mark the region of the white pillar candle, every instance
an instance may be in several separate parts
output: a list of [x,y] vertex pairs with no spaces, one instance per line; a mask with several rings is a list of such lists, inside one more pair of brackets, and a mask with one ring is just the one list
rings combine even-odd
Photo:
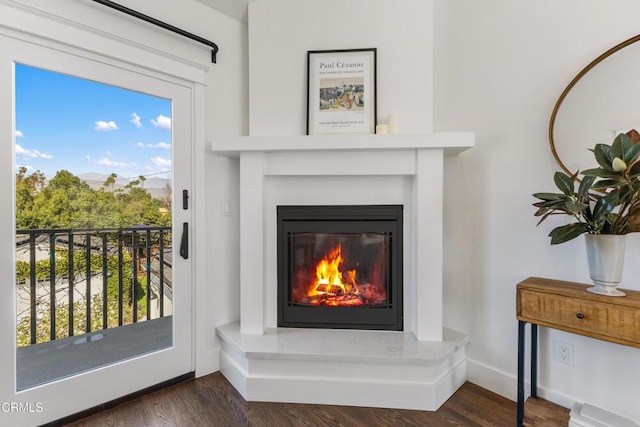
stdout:
[[391,134],[397,134],[399,130],[399,118],[397,114],[390,114],[389,113],[387,122],[388,124],[388,132]]
[[378,124],[376,127],[376,134],[388,134],[388,125],[386,124]]

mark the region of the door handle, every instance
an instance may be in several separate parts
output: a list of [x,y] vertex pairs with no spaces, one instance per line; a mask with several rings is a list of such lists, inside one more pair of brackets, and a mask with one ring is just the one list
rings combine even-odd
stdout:
[[188,259],[189,255],[189,251],[188,248],[189,244],[189,240],[188,223],[184,221],[183,226],[183,232],[181,240],[180,250],[180,254],[184,259]]

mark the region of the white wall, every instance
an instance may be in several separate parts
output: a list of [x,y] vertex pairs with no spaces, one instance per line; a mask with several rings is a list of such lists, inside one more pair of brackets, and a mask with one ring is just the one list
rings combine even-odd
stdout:
[[250,103],[250,132],[251,136],[268,135],[302,135],[306,133],[307,76],[306,67],[306,55],[309,50],[351,49],[377,47],[377,108],[378,122],[386,123],[387,113],[398,113],[401,133],[430,132],[432,127],[432,0],[404,0],[400,2],[389,0],[255,0],[249,3]]
[[[435,0],[435,80],[434,127],[436,131],[471,130],[476,132],[476,148],[445,162],[445,325],[471,333],[469,380],[515,399],[516,348],[515,285],[530,275],[589,283],[583,239],[551,247],[547,235],[553,227],[564,223],[564,218],[554,218],[536,228],[532,192],[554,190],[552,175],[558,168],[549,150],[547,128],[552,108],[563,89],[584,66],[607,49],[637,33],[640,4],[635,0],[589,1],[580,0],[520,2],[509,0]],[[568,405],[574,400],[583,401],[640,421],[640,350],[545,329],[541,331],[540,384],[547,399]],[[640,254],[640,237],[631,234],[628,241],[625,275],[621,288],[639,289],[640,264],[632,261]],[[560,340],[574,345],[574,367],[566,366],[552,360],[552,340]]]

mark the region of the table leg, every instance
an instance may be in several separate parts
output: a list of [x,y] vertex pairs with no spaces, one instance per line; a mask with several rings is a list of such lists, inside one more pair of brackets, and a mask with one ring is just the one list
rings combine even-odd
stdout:
[[538,324],[531,324],[531,397],[537,398],[537,359],[538,351],[537,347],[538,343]]
[[518,320],[518,356],[517,379],[517,427],[522,427],[524,420],[524,375],[525,353],[525,328],[526,322]]

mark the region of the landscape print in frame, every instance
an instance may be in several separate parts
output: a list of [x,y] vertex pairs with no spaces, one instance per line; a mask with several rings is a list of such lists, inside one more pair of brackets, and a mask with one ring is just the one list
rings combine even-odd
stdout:
[[307,51],[308,79],[307,135],[322,134],[351,133],[375,133],[376,117],[376,48],[360,49],[330,50]]

